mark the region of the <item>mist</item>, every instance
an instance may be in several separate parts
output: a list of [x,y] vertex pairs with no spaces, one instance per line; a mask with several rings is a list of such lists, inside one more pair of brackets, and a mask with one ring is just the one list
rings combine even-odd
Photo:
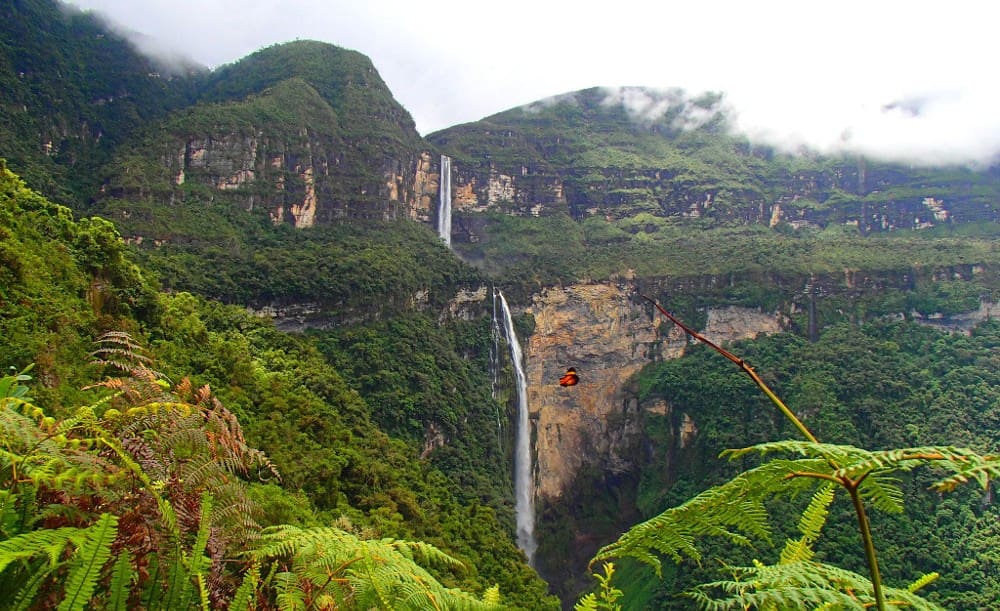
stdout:
[[[699,92],[719,92],[732,128],[756,142],[792,152],[806,150],[826,154],[850,153],[916,165],[961,164],[977,167],[994,163],[1000,150],[1000,110],[989,64],[995,54],[993,25],[1000,20],[1000,6],[973,0],[954,0],[946,5],[885,0],[875,3],[862,0],[815,1],[767,0],[758,3],[724,0],[708,3],[654,3],[626,0],[611,5],[511,0],[501,5],[441,0],[432,7],[403,0],[358,3],[347,0],[289,0],[283,3],[253,0],[74,0],[76,5],[105,12],[138,47],[160,58],[192,57],[195,63],[214,67],[236,60],[271,44],[299,39],[323,40],[368,55],[398,101],[411,113],[422,135],[559,94],[599,86],[640,86],[659,90],[681,89],[696,97]],[[687,128],[705,120],[693,106]]]

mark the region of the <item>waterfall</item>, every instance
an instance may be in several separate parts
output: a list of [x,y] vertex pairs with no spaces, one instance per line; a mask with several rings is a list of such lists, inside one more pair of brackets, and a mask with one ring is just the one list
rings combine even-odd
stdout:
[[445,155],[441,155],[440,164],[441,166],[439,184],[438,233],[441,238],[450,249],[451,246],[451,218],[452,212],[451,208],[452,204],[451,185],[451,158]]
[[[496,400],[500,398],[500,374],[503,359],[500,341],[504,333],[500,326],[497,314],[497,292],[494,288],[493,297],[493,306],[491,324],[491,341],[489,359],[492,397]],[[503,451],[503,430],[499,403],[496,402],[496,414],[498,447]]]
[[517,380],[518,419],[516,433],[514,482],[515,486],[516,504],[517,544],[526,554],[529,565],[533,565],[534,556],[537,546],[534,535],[533,471],[531,449],[531,432],[527,400],[527,384],[522,359],[522,351],[516,335],[510,310],[502,293],[498,290],[496,294],[499,298],[504,320],[504,328]]

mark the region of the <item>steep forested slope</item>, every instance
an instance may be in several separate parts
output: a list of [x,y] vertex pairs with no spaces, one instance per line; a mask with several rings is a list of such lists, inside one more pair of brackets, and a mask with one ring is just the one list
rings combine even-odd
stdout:
[[[455,480],[418,456],[420,448],[389,437],[375,425],[365,399],[303,339],[287,336],[240,308],[208,303],[186,293],[168,295],[155,292],[129,258],[113,227],[101,218],[75,223],[68,209],[54,205],[24,187],[17,177],[3,169],[0,186],[5,222],[0,249],[4,254],[5,279],[0,310],[0,327],[5,337],[0,360],[18,370],[34,363],[32,394],[57,418],[71,417],[73,404],[96,401],[98,415],[104,410],[100,390],[80,391],[86,383],[100,382],[105,364],[93,342],[103,330],[124,331],[149,348],[150,365],[163,380],[174,380],[187,389],[205,385],[244,424],[248,442],[269,454],[285,487],[251,488],[262,508],[265,524],[292,520],[308,525],[344,520],[370,536],[411,537],[431,542],[455,555],[464,565],[439,574],[445,582],[478,591],[497,583],[510,604],[530,609],[545,604],[544,586],[523,563],[497,513],[505,498],[497,473],[503,473],[502,457],[480,445],[477,454],[458,456],[463,476],[485,480],[456,488]],[[479,397],[486,404],[474,406],[493,422],[496,408],[488,397]],[[5,474],[5,495],[18,482]],[[484,439],[497,439],[491,431]]]
[[96,192],[100,166],[108,161],[112,152],[142,126],[193,100],[195,77],[206,70],[191,62],[171,67],[138,53],[124,38],[107,27],[96,17],[52,0],[17,0],[4,3],[0,11],[3,33],[0,39],[0,89],[4,90],[0,111],[0,155],[34,187],[66,204],[83,204]]

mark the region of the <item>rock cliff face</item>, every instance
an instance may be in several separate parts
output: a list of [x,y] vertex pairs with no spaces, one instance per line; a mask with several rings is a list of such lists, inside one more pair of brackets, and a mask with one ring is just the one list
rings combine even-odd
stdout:
[[[539,168],[526,166],[502,168],[493,163],[470,166],[456,161],[453,170],[456,182],[454,209],[459,212],[476,213],[498,211],[520,216],[537,216],[566,212],[579,220],[594,216],[614,220],[644,212],[666,217],[693,218],[711,217],[720,222],[776,226],[783,223],[795,228],[840,225],[854,226],[864,233],[927,228],[947,224],[1000,220],[1000,211],[976,201],[974,194],[957,190],[944,197],[942,186],[913,184],[913,177],[886,172],[872,176],[858,167],[844,167],[822,172],[780,176],[771,184],[735,191],[731,188],[686,185],[676,172],[654,169],[644,170],[608,168]],[[474,242],[480,240],[472,225],[459,221],[458,225],[470,233],[464,239]],[[907,186],[907,192],[896,195],[888,192],[892,187]]]
[[[534,481],[537,512],[543,522],[538,531],[541,544],[537,567],[551,583],[565,585],[568,597],[577,586],[566,581],[583,573],[583,566],[599,545],[607,542],[631,521],[638,519],[629,499],[645,454],[644,411],[668,411],[669,405],[641,405],[630,379],[644,366],[657,359],[679,357],[688,341],[684,333],[660,317],[638,294],[634,285],[630,283],[578,284],[547,288],[534,295],[527,311],[534,319],[534,333],[527,339],[525,352],[529,411],[533,425]],[[708,310],[703,332],[714,341],[722,343],[782,330],[786,318],[749,308],[725,306]],[[612,497],[622,504],[612,518],[600,516],[600,527],[586,521],[597,496],[602,504]],[[698,422],[681,415],[675,437],[681,445],[690,442],[697,434]],[[567,367],[575,367],[581,377],[578,386],[559,387],[558,380]],[[621,524],[608,527],[608,520]],[[560,530],[554,535],[549,527]]]
[[167,203],[207,195],[212,201],[226,202],[249,211],[264,209],[275,224],[288,223],[300,228],[332,223],[344,218],[396,219],[401,217],[429,223],[437,197],[439,172],[429,151],[404,151],[399,158],[384,158],[380,167],[358,171],[351,145],[323,131],[304,128],[293,137],[271,133],[262,128],[186,135],[167,144],[158,161],[170,177],[168,190],[129,188],[127,180],[114,180],[108,195],[122,199],[163,199]]
[[[598,460],[612,471],[629,470],[627,446],[634,435],[635,406],[625,394],[626,380],[654,357],[660,343],[657,333],[657,322],[642,308],[632,304],[628,292],[620,287],[605,285],[574,285],[563,288],[550,288],[535,296],[530,310],[535,320],[535,331],[527,345],[526,351],[529,411],[535,424],[536,495],[556,503],[584,465]],[[564,388],[558,385],[559,378],[570,365],[578,370],[581,382],[576,386]]]
[[[534,424],[536,467],[536,496],[543,502],[559,503],[580,471],[595,468],[616,475],[635,470],[635,449],[641,441],[641,415],[634,389],[629,388],[629,379],[652,360],[678,357],[688,342],[683,332],[671,326],[663,328],[660,316],[653,317],[652,308],[636,296],[633,286],[613,284],[579,284],[546,289],[534,296],[528,312],[534,317],[535,329],[527,344],[526,351],[529,410]],[[782,316],[754,309],[730,306],[709,309],[704,334],[714,341],[722,343],[780,331],[785,321]],[[567,367],[577,368],[581,381],[576,387],[559,387],[558,380]]]

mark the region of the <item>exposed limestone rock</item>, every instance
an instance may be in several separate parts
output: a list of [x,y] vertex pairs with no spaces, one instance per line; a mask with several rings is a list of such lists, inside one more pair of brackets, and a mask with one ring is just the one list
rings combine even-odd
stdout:
[[313,169],[311,166],[304,169],[300,175],[303,180],[305,187],[305,192],[303,201],[299,204],[294,204],[290,206],[290,212],[295,220],[294,223],[296,227],[313,227],[317,208],[317,203],[315,187],[315,182],[313,176]]
[[1000,311],[1000,304],[993,302],[981,300],[979,309],[949,316],[939,314],[924,316],[917,312],[911,312],[911,316],[915,322],[954,333],[970,334],[973,327],[991,318],[994,312]]
[[[639,407],[634,392],[626,386],[630,378],[654,358],[677,358],[688,343],[683,331],[674,327],[659,329],[664,319],[652,316],[647,304],[633,300],[627,285],[583,284],[548,289],[534,296],[530,310],[535,322],[535,331],[527,343],[526,353],[529,409],[535,426],[536,496],[549,502],[558,502],[583,467],[595,467],[607,473],[624,473],[634,469],[635,449],[641,437],[642,411],[670,413],[668,404]],[[732,306],[709,310],[704,334],[715,342],[723,343],[780,331],[784,320],[780,316],[753,309]],[[685,414],[676,436],[682,447],[692,442],[698,431],[697,422]],[[575,387],[563,388],[558,385],[559,376],[570,366],[577,368],[581,382]]]
[[499,173],[495,171],[491,171],[486,190],[486,198],[489,205],[495,205],[500,202],[514,202],[516,195],[513,177]]
[[752,339],[762,333],[776,333],[781,331],[785,322],[784,317],[776,314],[767,314],[755,309],[733,306],[719,308],[714,308],[709,310],[705,329],[702,334],[712,341],[719,344],[745,339]]
[[447,441],[443,431],[434,423],[430,423],[426,429],[423,447],[420,456],[421,459],[427,459],[435,450],[445,446]]
[[[431,153],[425,151],[420,154],[417,163],[414,178],[414,202],[410,209],[410,218],[417,221],[429,222],[437,197],[439,185],[432,172],[433,165]],[[405,194],[401,180],[397,180],[393,187],[392,198],[397,201],[405,201]]]
[[683,448],[687,447],[694,439],[698,433],[698,429],[693,419],[685,412],[679,431],[680,443],[680,447]]
[[[596,284],[547,289],[534,297],[531,309],[536,325],[527,347],[528,404],[535,424],[536,495],[557,501],[582,465],[600,459],[611,469],[626,469],[620,446],[633,432],[621,426],[621,416],[636,407],[628,404],[623,388],[626,380],[648,361],[659,339],[657,335],[658,319],[651,319],[647,311],[632,304],[627,293],[619,287]],[[558,379],[568,366],[576,367],[582,379],[577,386],[565,388],[558,386]]]
[[782,209],[780,204],[775,204],[772,209],[769,225],[772,228],[778,225],[783,219]]
[[459,290],[455,297],[449,301],[448,305],[447,314],[451,319],[458,319],[471,320],[480,313],[488,297],[488,288],[485,286],[481,286],[474,290],[467,290],[463,289]]
[[475,191],[476,181],[474,176],[468,182],[455,185],[452,192],[453,198],[453,209],[469,211],[485,211],[489,206],[480,206]]

